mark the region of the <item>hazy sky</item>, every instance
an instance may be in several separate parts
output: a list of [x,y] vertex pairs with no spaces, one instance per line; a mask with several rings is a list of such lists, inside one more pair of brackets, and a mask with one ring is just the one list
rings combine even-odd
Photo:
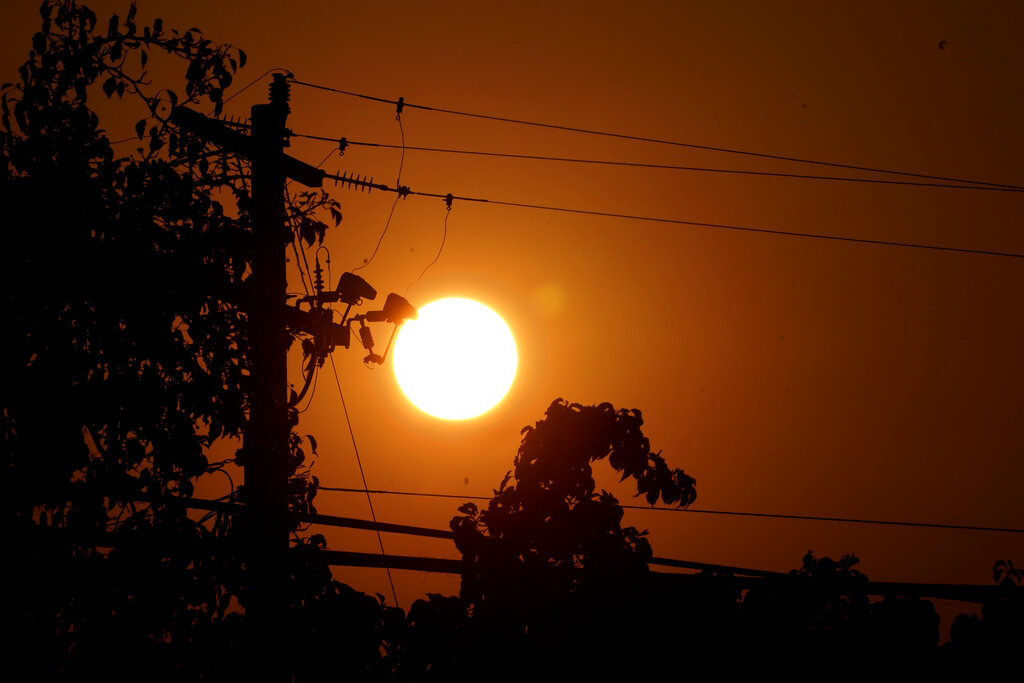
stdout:
[[[1022,259],[802,238],[455,202],[441,259],[411,287],[440,246],[445,209],[440,200],[411,197],[399,203],[377,257],[361,273],[382,295],[397,291],[417,306],[445,296],[473,297],[502,314],[517,336],[520,372],[505,402],[479,419],[452,423],[425,416],[401,395],[389,366],[368,372],[357,349],[334,353],[368,485],[392,490],[488,495],[511,467],[522,427],[539,419],[553,398],[641,409],[652,445],[698,480],[697,508],[1024,528],[1019,492],[1024,473]],[[242,47],[250,57],[239,87],[271,68],[289,69],[299,80],[430,106],[799,158],[1024,185],[1021,76],[1024,71],[1024,5],[1016,2],[305,2],[143,2],[138,14]],[[1024,254],[1020,194],[482,158],[409,151],[405,156],[401,182],[419,191],[737,226]],[[995,559],[1024,560],[1021,535],[765,520],[686,513],[629,512],[626,520],[648,530],[656,556],[779,570],[794,568],[809,548],[821,555],[858,554],[869,577],[886,580],[988,583]],[[531,128],[406,109],[401,120],[407,145],[790,173],[882,177],[853,171]],[[392,106],[295,86],[289,126],[297,132],[392,144],[403,139]],[[315,472],[326,486],[362,486],[337,390],[328,365],[298,429],[317,435],[321,448]],[[327,235],[334,277],[370,256],[384,226],[394,195],[337,189],[346,219]],[[379,495],[373,500],[380,520],[445,528],[460,501]],[[38,23],[37,2],[5,3],[4,80],[13,80]],[[352,147],[323,166],[395,184],[400,151]],[[455,592],[456,578],[395,572],[399,596],[404,605],[428,591]],[[451,543],[387,535],[389,552],[455,557]],[[364,496],[321,493],[319,511],[368,518]],[[388,592],[381,572],[340,569],[339,577],[364,590]],[[331,547],[374,552],[373,534],[330,532]],[[330,144],[295,139],[289,153],[316,165],[332,149]],[[228,104],[238,116],[266,98],[266,78]],[[128,3],[93,2],[101,21]]]

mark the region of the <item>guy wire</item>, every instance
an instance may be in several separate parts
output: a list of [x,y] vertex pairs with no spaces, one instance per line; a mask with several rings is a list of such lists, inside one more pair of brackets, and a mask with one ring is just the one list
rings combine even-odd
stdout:
[[[347,408],[333,356],[329,356],[332,369],[341,400],[346,421],[360,473],[372,520],[376,525],[377,521],[370,492],[366,480],[350,417]],[[385,567],[396,607],[399,603],[392,576],[389,567]],[[387,557],[382,540],[381,532],[378,527],[376,532],[382,556]]]

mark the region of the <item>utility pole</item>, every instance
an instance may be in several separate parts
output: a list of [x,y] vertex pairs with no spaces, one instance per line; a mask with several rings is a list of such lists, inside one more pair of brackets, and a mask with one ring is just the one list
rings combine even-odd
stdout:
[[238,459],[244,470],[243,560],[245,569],[246,667],[253,680],[287,680],[287,611],[289,527],[287,487],[292,470],[289,454],[290,431],[287,374],[288,324],[286,253],[291,234],[286,225],[284,188],[287,177],[311,187],[321,187],[324,172],[284,154],[290,88],[284,76],[276,73],[271,84],[269,103],[251,107],[251,136],[243,134],[186,107],[175,108],[171,121],[218,145],[250,160],[252,180],[252,225],[253,255],[244,310],[249,324],[250,364],[249,418]]
[[[310,311],[287,305],[286,250],[292,235],[286,224],[285,183],[289,178],[309,187],[322,187],[325,172],[283,153],[288,137],[289,86],[284,75],[274,74],[268,103],[251,107],[251,135],[245,135],[184,106],[174,109],[171,119],[177,125],[251,161],[252,201],[251,209],[253,253],[244,309],[248,321],[250,370],[249,415],[238,460],[244,471],[242,554],[245,571],[246,672],[252,680],[281,681],[290,678],[287,663],[291,657],[288,601],[289,579],[288,555],[291,526],[288,511],[288,482],[294,471],[289,450],[291,427],[286,353],[291,339],[290,327],[315,336],[320,361],[337,346],[349,347],[351,323],[359,322],[361,343],[369,353],[363,361],[383,364],[385,357],[374,353],[372,336],[365,322],[388,322],[394,325],[388,349],[402,321],[416,317],[416,311],[401,295],[389,294],[382,310],[348,317],[351,308],[377,296],[375,290],[353,273],[343,274],[336,290],[325,292],[318,285],[316,293],[303,299]],[[331,310],[322,306],[339,301],[348,305],[341,324],[333,323]]]
[[249,421],[243,439],[246,524],[245,566],[248,579],[246,614],[249,646],[248,663],[260,680],[285,680],[287,655],[282,637],[287,613],[287,554],[289,546],[287,486],[290,473],[287,377],[287,352],[289,337],[286,325],[286,247],[291,238],[285,223],[284,189],[286,176],[284,166],[285,123],[289,112],[289,87],[283,75],[275,74],[271,83],[269,104],[254,105],[251,109],[252,228],[254,243],[249,295],[246,310],[249,325],[252,381]]

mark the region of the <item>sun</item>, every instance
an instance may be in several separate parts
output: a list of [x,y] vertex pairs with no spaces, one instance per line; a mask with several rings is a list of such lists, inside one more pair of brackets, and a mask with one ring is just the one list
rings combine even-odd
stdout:
[[504,320],[487,306],[472,300],[460,298],[447,298],[430,303],[419,309],[418,318],[404,323],[395,342],[393,365],[399,386],[412,403],[428,414],[444,419],[459,420],[478,416],[496,405],[510,389],[517,367],[517,354],[513,335]]

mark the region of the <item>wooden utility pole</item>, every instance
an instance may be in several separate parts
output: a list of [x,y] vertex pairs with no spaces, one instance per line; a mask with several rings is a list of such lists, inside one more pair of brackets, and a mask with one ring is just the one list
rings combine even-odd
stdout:
[[262,680],[282,680],[285,675],[282,633],[286,617],[287,555],[289,540],[287,509],[287,485],[289,476],[287,366],[288,332],[286,326],[286,247],[290,239],[285,216],[283,149],[288,112],[288,85],[283,76],[275,75],[271,86],[269,103],[251,107],[252,228],[254,247],[247,314],[249,324],[252,382],[249,420],[243,440],[246,524],[246,570],[248,577],[246,616],[249,632],[249,663]]
[[272,681],[287,680],[289,654],[287,597],[289,572],[287,558],[291,528],[288,513],[288,481],[293,471],[289,451],[290,432],[287,373],[288,326],[286,249],[292,234],[287,226],[284,189],[287,178],[311,187],[321,187],[325,172],[285,154],[290,88],[284,76],[276,73],[271,84],[269,103],[251,107],[251,135],[247,136],[184,106],[173,111],[172,121],[227,150],[248,158],[251,164],[253,257],[244,307],[249,325],[249,355],[250,365],[249,418],[243,438],[243,448],[238,459],[244,470],[243,558],[246,573],[245,600],[247,632],[246,666],[251,680]]

